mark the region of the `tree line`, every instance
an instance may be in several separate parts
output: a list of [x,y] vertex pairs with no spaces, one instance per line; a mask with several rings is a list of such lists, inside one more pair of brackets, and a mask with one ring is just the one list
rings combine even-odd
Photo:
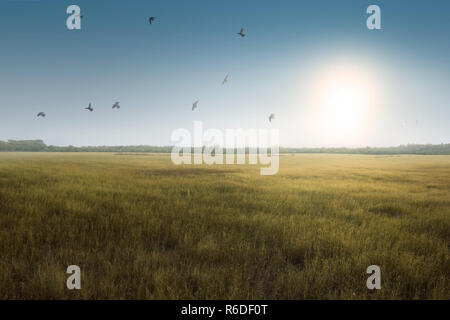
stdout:
[[[145,145],[131,146],[84,146],[80,147],[72,146],[49,146],[45,144],[43,140],[14,140],[0,141],[0,152],[127,152],[150,153],[171,153],[173,146],[149,146]],[[350,148],[291,148],[279,147],[280,154],[311,153],[357,154],[409,154],[432,155],[450,155],[450,144],[440,144],[436,145],[430,144],[423,145],[419,144],[410,144],[391,147],[380,147]],[[238,151],[238,153],[244,152],[243,148]],[[245,152],[249,153],[248,147]]]

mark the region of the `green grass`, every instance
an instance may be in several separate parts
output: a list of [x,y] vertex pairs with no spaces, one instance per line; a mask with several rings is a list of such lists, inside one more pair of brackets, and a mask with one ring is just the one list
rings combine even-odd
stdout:
[[[41,299],[320,299],[450,299],[450,156],[281,155],[279,174],[272,176],[259,176],[259,166],[174,166],[167,155],[63,154],[39,153],[1,153],[0,158],[0,299]],[[82,289],[69,291],[66,287],[66,267],[73,264],[80,265],[82,273]],[[381,266],[382,290],[369,291],[366,287],[366,268],[373,264]]]

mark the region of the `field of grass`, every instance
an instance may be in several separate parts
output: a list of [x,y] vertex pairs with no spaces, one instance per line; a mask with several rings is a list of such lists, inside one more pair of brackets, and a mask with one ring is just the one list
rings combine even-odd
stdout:
[[[174,166],[167,155],[131,155],[80,153],[0,153],[0,299],[307,299],[450,299],[450,156],[289,155],[281,156],[279,174],[272,176],[259,176],[259,166]],[[82,268],[81,290],[67,290],[65,268],[74,264]],[[367,290],[366,267],[380,265],[382,290]]]

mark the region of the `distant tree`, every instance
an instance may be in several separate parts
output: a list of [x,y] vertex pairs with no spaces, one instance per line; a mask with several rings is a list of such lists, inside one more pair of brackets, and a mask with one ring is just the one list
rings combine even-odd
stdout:
[[[151,153],[170,153],[172,150],[172,146],[148,146],[144,145],[134,146],[85,146],[81,147],[71,146],[48,146],[41,140],[10,140],[6,141],[0,141],[0,152],[8,151],[12,152],[16,151],[29,152],[128,152]],[[434,155],[450,155],[450,144],[442,144],[436,145],[415,145],[417,144],[402,145],[395,147],[373,148],[369,147],[359,148],[288,148],[280,147],[279,152],[283,154],[308,153],[322,153],[345,154],[411,154]],[[247,154],[250,152],[250,148],[229,148],[228,152],[236,154],[244,153]],[[221,152],[226,153],[227,148],[223,148]],[[195,152],[192,148],[191,153]],[[204,145],[201,150],[204,150]]]

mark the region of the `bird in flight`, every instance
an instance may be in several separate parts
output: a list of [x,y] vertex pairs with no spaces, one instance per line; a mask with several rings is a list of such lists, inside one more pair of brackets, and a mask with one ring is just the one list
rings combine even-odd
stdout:
[[271,113],[269,117],[269,122],[271,122],[274,118],[275,120],[275,114],[273,113]]
[[245,37],[245,34],[243,32],[243,27],[242,29],[241,27],[240,32],[236,33],[242,37]]
[[88,104],[90,105],[86,108],[84,108],[92,112],[93,110],[93,106],[92,108],[91,103]]
[[192,111],[194,111],[198,106],[199,100],[197,100],[193,103],[192,107]]
[[153,16],[149,18],[149,23],[152,24],[152,23],[156,18],[157,17],[153,17]]
[[112,109],[116,109],[114,108],[120,109],[120,107],[119,102],[115,102],[113,106],[112,105]]
[[222,86],[223,85],[227,82],[228,82],[228,75],[226,75],[226,76],[222,82]]
[[45,117],[46,116],[44,112],[39,112],[37,115],[37,117]]

